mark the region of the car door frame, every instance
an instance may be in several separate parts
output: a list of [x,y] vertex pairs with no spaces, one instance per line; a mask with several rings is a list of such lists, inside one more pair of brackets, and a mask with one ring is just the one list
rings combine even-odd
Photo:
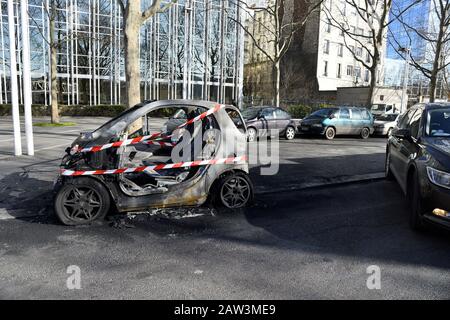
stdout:
[[[347,107],[343,107],[339,108],[339,116],[338,120],[336,124],[336,134],[344,135],[351,134],[352,128],[351,113],[351,109]],[[349,117],[347,118],[342,118],[342,110],[344,109],[348,110]]]
[[[398,137],[393,134],[390,138],[390,149],[389,147],[391,168],[394,175],[397,179],[404,192],[406,193],[409,164],[411,160],[411,156],[416,149],[417,138],[411,135],[411,139],[405,139]],[[409,110],[403,117],[400,122],[400,126],[396,128],[396,130],[403,129],[407,129],[411,130],[412,121],[417,113],[421,113],[423,116],[423,108],[415,108]],[[419,128],[421,120],[422,116],[419,120]]]

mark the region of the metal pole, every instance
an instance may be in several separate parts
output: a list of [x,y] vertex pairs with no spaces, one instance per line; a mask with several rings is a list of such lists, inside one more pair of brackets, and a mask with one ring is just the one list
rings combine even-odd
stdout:
[[16,156],[22,155],[21,135],[20,128],[20,115],[19,111],[18,90],[17,74],[16,49],[16,45],[15,41],[16,39],[14,21],[14,4],[13,0],[8,0],[7,7],[8,5],[8,25],[9,29],[10,59],[10,70],[11,90],[12,112],[14,132],[14,150]]
[[25,130],[27,142],[27,152],[29,156],[34,156],[34,141],[33,136],[32,113],[31,107],[32,101],[31,75],[30,60],[30,47],[28,9],[28,0],[21,0],[21,13],[22,35],[22,40],[23,82],[24,107],[25,121]]

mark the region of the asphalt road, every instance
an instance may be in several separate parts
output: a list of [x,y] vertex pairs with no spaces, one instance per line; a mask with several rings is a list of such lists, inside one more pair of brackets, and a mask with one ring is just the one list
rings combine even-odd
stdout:
[[[36,157],[11,157],[12,144],[9,118],[0,118],[0,298],[37,298],[88,299],[93,298],[154,299],[310,299],[314,298],[351,299],[394,299],[450,299],[450,257],[448,253],[450,238],[448,233],[436,230],[419,235],[409,230],[403,196],[395,183],[380,181],[335,185],[336,182],[352,181],[383,173],[385,138],[372,138],[366,141],[350,137],[341,137],[333,141],[314,138],[299,138],[293,141],[280,140],[280,168],[276,176],[261,176],[258,167],[250,169],[257,191],[255,206],[235,213],[204,208],[185,210],[169,210],[128,217],[112,217],[100,225],[75,228],[58,225],[52,215],[51,188],[63,150],[82,131],[95,129],[104,119],[76,119],[77,127],[59,128],[35,128]],[[80,266],[82,290],[70,290],[66,288],[67,268],[71,265]],[[381,290],[369,290],[366,285],[367,269],[371,264],[381,268]],[[312,184],[326,186],[299,190]]]
[[[403,198],[396,183],[376,182],[287,193],[277,193],[257,199],[255,206],[238,213],[214,212],[204,209],[191,212],[191,217],[179,218],[190,212],[163,212],[107,222],[102,225],[76,228],[62,226],[47,218],[8,220],[0,223],[0,298],[89,299],[325,299],[450,299],[450,257],[448,253],[450,238],[448,233],[436,231],[420,234],[413,233],[408,227]],[[381,271],[381,290],[369,290],[366,285],[367,268],[372,265],[379,266]],[[66,267],[76,265],[81,269],[81,290],[68,290]]]

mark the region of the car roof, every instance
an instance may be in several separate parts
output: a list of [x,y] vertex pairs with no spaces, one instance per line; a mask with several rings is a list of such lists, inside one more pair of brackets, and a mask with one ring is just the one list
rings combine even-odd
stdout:
[[[429,103],[425,105],[425,109],[429,110],[430,109],[434,109],[443,108],[450,108],[450,103]],[[416,107],[421,107],[421,105],[420,105]]]

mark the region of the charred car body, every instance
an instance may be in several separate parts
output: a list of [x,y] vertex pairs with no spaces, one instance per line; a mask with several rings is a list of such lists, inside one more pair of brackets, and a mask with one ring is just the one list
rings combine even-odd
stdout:
[[[238,208],[246,206],[253,198],[252,184],[248,176],[248,166],[246,162],[220,161],[211,165],[187,166],[179,166],[173,160],[173,151],[178,150],[184,161],[199,161],[218,158],[231,159],[240,157],[244,159],[247,151],[246,136],[246,128],[238,109],[232,106],[224,106],[216,111],[217,104],[211,102],[183,100],[170,100],[166,101],[145,102],[130,109],[108,122],[92,133],[82,133],[67,151],[61,165],[62,172],[69,171],[73,172],[71,176],[60,175],[55,185],[55,212],[62,223],[69,225],[84,224],[103,218],[113,206],[120,212],[140,211],[155,208],[186,206],[199,206],[205,203],[208,199],[229,208]],[[160,136],[156,143],[138,143],[99,150],[98,146],[118,144],[123,141],[149,135],[154,132],[149,115],[161,109],[173,109],[175,114],[180,110],[189,115],[190,120],[208,112],[208,116],[186,126],[178,134],[159,132]],[[150,169],[134,171],[131,169],[166,165],[169,169],[155,171]],[[107,174],[118,168],[127,168],[131,170],[119,170],[119,174]],[[79,152],[91,148],[98,152]],[[200,141],[200,148],[194,148],[196,141]],[[98,170],[106,174],[97,175]],[[94,173],[86,176],[86,172]]]

